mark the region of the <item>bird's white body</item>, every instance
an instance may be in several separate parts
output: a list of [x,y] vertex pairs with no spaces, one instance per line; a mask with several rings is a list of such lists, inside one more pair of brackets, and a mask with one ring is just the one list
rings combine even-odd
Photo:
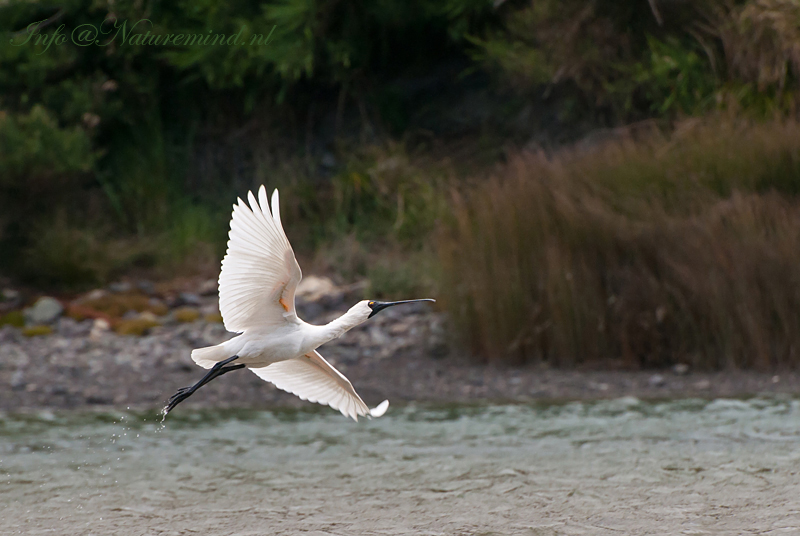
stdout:
[[323,344],[341,336],[350,329],[362,323],[372,313],[367,304],[367,300],[359,303],[341,317],[326,325],[320,326],[312,325],[300,320],[271,328],[253,328],[217,346],[195,350],[192,355],[197,363],[205,368],[209,368],[219,361],[233,355],[240,356],[235,362],[244,364],[251,368],[265,367],[278,362],[303,356],[315,350]]
[[349,381],[323,358],[316,350],[322,344],[339,337],[371,316],[375,302],[361,301],[339,318],[323,326],[310,325],[296,317],[294,295],[302,275],[280,221],[277,190],[273,192],[271,212],[267,199],[265,188],[261,185],[258,202],[251,192],[248,196],[250,207],[240,199],[234,207],[227,251],[219,278],[220,309],[226,329],[241,334],[219,345],[193,350],[192,357],[197,364],[208,369],[234,356],[236,365],[243,365],[265,380],[306,400],[326,404],[355,419],[359,416],[380,417],[388,407],[388,400],[371,409],[361,400]]

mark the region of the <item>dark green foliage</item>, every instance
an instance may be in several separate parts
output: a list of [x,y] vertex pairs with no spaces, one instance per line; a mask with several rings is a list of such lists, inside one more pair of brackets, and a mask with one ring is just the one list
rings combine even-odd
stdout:
[[[232,197],[261,182],[285,188],[297,199],[289,207],[307,249],[347,235],[380,244],[387,237],[403,247],[418,247],[440,214],[442,171],[396,161],[435,147],[434,141],[472,136],[472,154],[502,155],[506,144],[542,138],[537,129],[568,132],[553,139],[570,139],[589,128],[645,118],[693,114],[733,103],[767,113],[792,109],[800,60],[795,45],[799,35],[796,3],[779,0],[744,3],[711,0],[674,2],[547,0],[495,3],[488,0],[395,0],[157,1],[37,0],[0,5],[0,270],[40,281],[76,283],[100,281],[130,267],[180,263],[200,249],[210,260],[220,255],[225,241],[224,226]],[[175,36],[217,44],[157,44]],[[102,31],[85,47],[75,41],[92,27]],[[334,166],[321,165],[329,154],[337,158]],[[74,244],[55,254],[53,244]],[[38,33],[27,31],[39,22]]]
[[[308,147],[308,134],[287,127],[335,114],[337,135],[348,129],[347,118],[359,114],[362,128],[373,133],[382,126],[382,118],[367,110],[375,102],[393,102],[396,117],[407,117],[409,100],[391,85],[398,76],[423,77],[439,64],[463,56],[464,36],[478,30],[491,18],[491,3],[423,0],[382,2],[289,0],[266,3],[248,1],[102,2],[76,0],[65,4],[45,1],[7,4],[0,7],[0,206],[1,269],[51,281],[57,271],[37,269],[51,261],[26,263],[47,250],[39,233],[61,213],[71,229],[93,228],[93,240],[168,235],[165,242],[180,252],[160,257],[177,257],[192,250],[187,238],[214,242],[217,255],[225,233],[191,230],[186,222],[222,222],[232,193],[254,184],[261,148],[276,149],[287,161]],[[246,45],[158,45],[155,38],[178,34],[200,38],[210,35]],[[200,154],[211,141],[210,149],[233,157],[217,169],[198,171]],[[65,281],[101,279],[105,276],[87,264],[64,270]],[[336,180],[332,190],[344,193],[344,220],[361,217],[344,182]],[[97,43],[77,46],[83,30],[98,28]],[[357,201],[371,214],[381,214],[382,199],[368,200]],[[269,184],[286,182],[269,169]],[[85,254],[72,255],[78,265]],[[287,138],[280,145],[273,142],[276,137]]]

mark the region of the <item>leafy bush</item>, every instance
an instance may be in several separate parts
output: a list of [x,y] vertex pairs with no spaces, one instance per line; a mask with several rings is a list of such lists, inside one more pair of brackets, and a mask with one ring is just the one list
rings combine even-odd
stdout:
[[[204,0],[172,3],[71,1],[64,4],[46,1],[0,4],[0,38],[11,44],[0,47],[0,186],[2,195],[0,215],[0,250],[5,261],[45,252],[32,234],[33,222],[54,221],[55,204],[67,210],[71,227],[102,228],[107,240],[135,237],[139,241],[162,244],[174,252],[156,254],[156,262],[172,263],[195,250],[192,240],[213,241],[209,255],[217,255],[225,234],[209,232],[207,222],[222,220],[231,195],[253,185],[258,153],[266,140],[284,139],[277,157],[289,162],[305,149],[305,161],[314,159],[308,133],[287,134],[286,126],[334,113],[339,136],[348,107],[361,118],[361,128],[374,134],[382,119],[366,109],[373,102],[383,102],[382,92],[397,94],[390,86],[398,76],[423,76],[425,71],[464,55],[459,45],[469,31],[478,31],[492,15],[490,1],[392,1],[375,4],[355,1],[328,3],[289,0],[270,2]],[[248,46],[169,46],[136,44],[145,30],[155,35],[220,33],[247,42]],[[335,190],[343,195],[336,207],[351,213],[334,216],[339,221],[367,221],[358,205],[371,214],[383,213],[384,198],[368,202],[362,193],[354,206],[345,174],[337,173]],[[77,46],[70,37],[73,29],[86,25],[100,26],[103,21],[105,46]],[[51,34],[58,29],[69,38],[57,45],[27,35],[26,27],[42,20],[41,34]],[[412,224],[417,212],[409,196],[401,212]],[[24,276],[30,273],[16,260],[0,267]],[[105,278],[95,268],[75,268],[85,278]],[[402,117],[408,104],[404,94],[395,107]],[[233,155],[226,161],[216,158],[221,149]],[[209,148],[213,167],[202,167]],[[130,41],[123,44],[123,27]],[[57,275],[49,269],[47,279]]]
[[0,266],[22,266],[19,260],[20,248],[25,246],[36,223],[35,217],[45,214],[53,214],[74,191],[85,185],[95,158],[89,138],[81,127],[61,128],[44,107],[36,105],[27,113],[13,115],[0,110],[0,260]]
[[[671,2],[547,0],[516,2],[445,0],[311,2],[307,0],[127,2],[33,0],[0,4],[0,81],[0,270],[44,281],[100,281],[132,266],[209,266],[222,252],[230,199],[261,182],[287,188],[288,214],[294,215],[297,243],[306,250],[354,239],[368,244],[350,263],[364,276],[370,248],[417,251],[445,209],[441,189],[452,173],[433,158],[421,158],[419,146],[435,154],[439,141],[470,137],[460,154],[481,152],[502,158],[508,144],[542,138],[539,128],[583,129],[653,117],[673,117],[730,105],[767,112],[791,113],[798,82],[798,6],[793,0]],[[41,32],[69,34],[82,25],[104,22],[110,37],[121,24],[131,33],[238,36],[247,46],[177,46],[122,44],[120,34],[105,46],[24,42],[29,24],[45,20]],[[61,237],[76,253],[50,254]],[[388,287],[399,287],[402,276],[377,275]],[[338,157],[334,166],[321,164],[328,153]],[[131,255],[118,253],[119,244],[127,244]]]
[[48,185],[53,176],[60,176],[68,179],[89,171],[93,163],[93,157],[89,138],[83,130],[77,127],[69,128],[60,128],[52,116],[42,105],[35,105],[28,114],[10,115],[4,112],[0,117],[0,187],[8,190],[13,189],[20,190],[27,189],[34,185]]

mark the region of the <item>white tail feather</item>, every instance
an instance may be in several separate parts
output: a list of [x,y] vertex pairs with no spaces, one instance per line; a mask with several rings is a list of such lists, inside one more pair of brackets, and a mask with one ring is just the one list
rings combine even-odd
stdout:
[[369,414],[371,417],[378,418],[385,414],[389,406],[389,400],[385,400],[374,408],[370,410]]
[[191,356],[197,365],[207,369],[211,368],[217,363],[227,358],[231,357],[222,345],[215,346],[211,346],[192,350]]

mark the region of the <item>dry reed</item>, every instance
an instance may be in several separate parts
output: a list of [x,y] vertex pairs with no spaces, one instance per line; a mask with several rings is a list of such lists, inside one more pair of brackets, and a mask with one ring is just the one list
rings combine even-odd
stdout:
[[795,366],[800,362],[800,188],[800,124],[793,122],[750,124],[720,120],[692,121],[679,125],[672,135],[624,136],[583,151],[569,150],[549,157],[541,153],[519,155],[497,176],[466,194],[453,194],[453,220],[439,236],[443,276],[442,292],[455,325],[474,353],[490,361],[545,361],[557,367],[618,361],[629,367],[664,366],[682,361],[706,369],[733,367],[768,369]]

